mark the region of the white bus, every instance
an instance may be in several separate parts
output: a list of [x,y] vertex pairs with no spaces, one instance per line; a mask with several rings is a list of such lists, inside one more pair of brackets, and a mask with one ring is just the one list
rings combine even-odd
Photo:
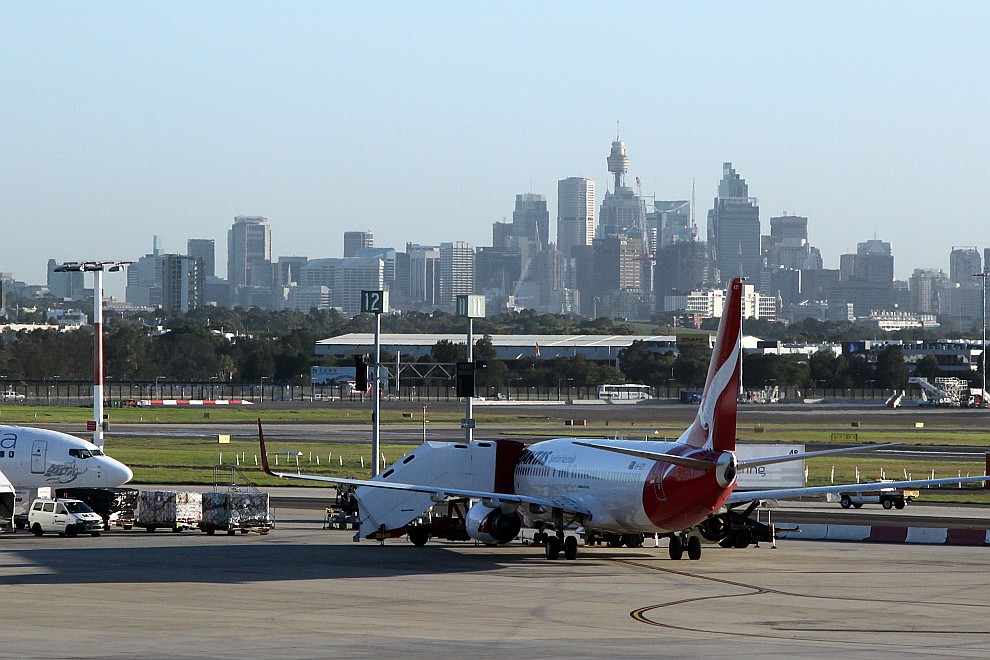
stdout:
[[640,400],[651,399],[650,390],[650,386],[639,384],[603,384],[598,386],[597,395],[599,399],[608,400]]

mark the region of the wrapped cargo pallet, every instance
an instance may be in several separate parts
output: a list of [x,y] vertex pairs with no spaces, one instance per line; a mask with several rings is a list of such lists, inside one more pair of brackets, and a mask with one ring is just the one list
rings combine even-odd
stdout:
[[138,498],[138,509],[136,525],[151,531],[158,527],[167,527],[177,531],[187,527],[199,525],[202,515],[202,499],[200,493],[188,492],[164,491],[140,491]]
[[212,492],[203,494],[202,499],[203,518],[200,527],[209,534],[221,529],[230,533],[238,530],[247,531],[251,529],[260,530],[268,530],[271,526],[271,520],[268,493],[226,493]]

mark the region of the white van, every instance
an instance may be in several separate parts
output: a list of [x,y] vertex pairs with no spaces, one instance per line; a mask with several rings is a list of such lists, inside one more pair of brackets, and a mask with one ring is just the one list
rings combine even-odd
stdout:
[[97,514],[85,503],[79,500],[69,499],[56,500],[45,498],[39,498],[33,502],[28,517],[28,526],[36,536],[41,536],[46,532],[55,532],[62,536],[75,536],[80,533],[88,533],[94,536],[99,536],[104,529],[103,519]]

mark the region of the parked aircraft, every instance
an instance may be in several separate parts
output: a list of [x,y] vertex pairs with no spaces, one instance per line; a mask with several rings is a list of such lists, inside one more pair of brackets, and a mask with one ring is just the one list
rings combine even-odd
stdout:
[[45,429],[0,425],[0,471],[13,486],[18,496],[17,510],[30,504],[30,500],[37,495],[37,489],[48,487],[114,487],[123,485],[133,477],[133,473],[126,465],[106,455],[95,445],[72,435]]
[[[511,441],[453,444],[427,443],[372,480],[342,479],[271,471],[259,422],[264,471],[275,476],[355,485],[362,520],[359,534],[366,537],[406,529],[414,541],[425,538],[409,525],[433,505],[449,497],[478,499],[465,516],[469,536],[488,544],[508,543],[518,535],[524,523],[538,528],[536,539],[544,543],[548,559],[577,557],[577,538],[563,533],[568,524],[583,527],[587,538],[597,538],[614,545],[641,543],[644,533],[670,536],[670,558],[700,559],[702,537],[728,547],[743,547],[764,538],[769,529],[749,517],[760,500],[790,498],[850,490],[851,485],[734,492],[738,469],[846,452],[863,451],[863,446],[740,460],[735,453],[737,395],[740,385],[742,279],[733,279],[730,285],[696,419],[676,441],[631,441],[560,438],[536,443],[528,447]],[[973,477],[948,479],[894,482],[889,487],[918,487],[984,480]]]

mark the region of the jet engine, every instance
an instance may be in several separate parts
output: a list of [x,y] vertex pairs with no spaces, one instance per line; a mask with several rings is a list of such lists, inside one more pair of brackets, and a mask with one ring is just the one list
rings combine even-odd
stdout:
[[732,484],[736,477],[737,473],[737,459],[734,453],[726,451],[721,453],[716,461],[717,465],[715,472],[717,482],[721,487],[725,488]]
[[513,540],[521,530],[521,518],[515,506],[508,513],[498,506],[494,507],[486,506],[483,502],[478,502],[471,507],[466,518],[466,531],[470,537],[486,544],[504,544]]

